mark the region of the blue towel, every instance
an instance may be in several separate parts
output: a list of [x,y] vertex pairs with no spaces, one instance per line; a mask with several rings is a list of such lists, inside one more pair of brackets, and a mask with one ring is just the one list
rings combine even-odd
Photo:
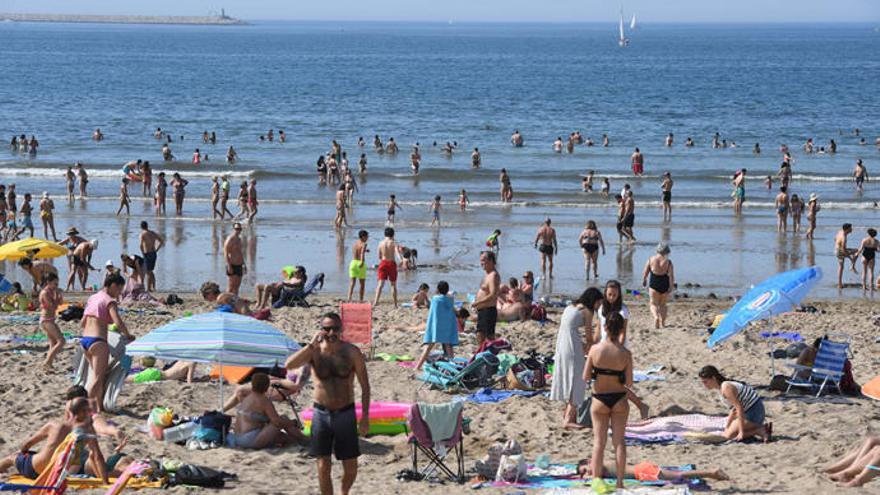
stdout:
[[761,332],[759,335],[763,338],[779,338],[796,342],[799,342],[804,340],[800,334],[796,332]]
[[496,403],[507,399],[514,396],[521,396],[530,397],[542,393],[539,391],[507,390],[496,390],[489,388],[484,388],[484,389],[463,397],[455,399],[466,401],[480,403]]
[[453,300],[445,295],[436,295],[432,297],[425,329],[424,343],[435,343],[457,345],[459,344],[457,323]]

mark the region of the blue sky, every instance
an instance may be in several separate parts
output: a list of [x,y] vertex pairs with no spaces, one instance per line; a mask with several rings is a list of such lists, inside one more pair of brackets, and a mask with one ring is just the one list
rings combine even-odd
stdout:
[[[300,0],[12,0],[0,0],[0,12],[168,15],[205,15],[225,7],[228,14],[244,19],[281,20],[350,20],[487,21],[548,21],[601,22],[615,19],[621,3],[606,0]],[[644,22],[862,22],[880,23],[880,0],[629,0],[621,2],[627,14],[635,13]]]

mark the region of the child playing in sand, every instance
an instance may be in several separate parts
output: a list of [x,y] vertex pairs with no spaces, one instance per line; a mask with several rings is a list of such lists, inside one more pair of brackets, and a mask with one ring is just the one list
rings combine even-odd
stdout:
[[430,307],[430,301],[428,296],[429,286],[425,283],[421,283],[417,291],[412,297],[412,301],[413,307],[418,309]]

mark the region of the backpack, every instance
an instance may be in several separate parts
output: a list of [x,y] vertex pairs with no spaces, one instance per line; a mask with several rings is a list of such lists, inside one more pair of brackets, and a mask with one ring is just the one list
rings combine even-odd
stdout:
[[227,474],[210,468],[189,464],[185,464],[177,469],[176,473],[171,477],[170,482],[171,486],[178,485],[188,485],[211,488],[223,488],[225,485],[225,480],[228,476]]
[[57,316],[63,321],[73,321],[82,319],[84,312],[84,308],[80,306],[74,305],[70,305],[63,311]]
[[203,429],[215,430],[219,434],[218,437],[226,435],[231,427],[232,417],[217,411],[209,411],[194,421],[200,425],[200,430]]
[[492,385],[495,375],[498,371],[500,363],[496,356],[490,352],[484,352],[479,357],[483,360],[482,364],[468,373],[462,378],[462,382],[466,388],[471,389],[487,387]]

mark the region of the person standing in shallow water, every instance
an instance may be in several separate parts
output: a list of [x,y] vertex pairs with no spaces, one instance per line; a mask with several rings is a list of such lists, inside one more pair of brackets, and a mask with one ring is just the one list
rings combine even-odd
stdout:
[[553,279],[553,269],[554,265],[553,260],[554,256],[558,251],[558,244],[555,229],[551,227],[551,220],[548,216],[538,231],[534,240],[534,246],[540,253],[542,273],[547,273],[547,266],[549,261],[549,277]]
[[805,235],[806,239],[814,239],[814,232],[816,228],[817,213],[820,211],[820,207],[818,203],[818,195],[814,193],[811,193],[809,200],[806,206],[806,215],[809,225]]
[[663,220],[667,222],[671,221],[672,215],[672,209],[671,202],[673,182],[669,171],[663,173],[663,180],[661,184],[663,216]]
[[643,175],[644,171],[644,157],[640,152],[639,148],[635,148],[634,152],[631,156],[631,160],[632,170],[635,176],[639,176]]
[[787,229],[787,223],[790,206],[790,200],[787,192],[787,188],[784,186],[780,188],[775,200],[775,204],[777,216],[777,232],[785,233]]

